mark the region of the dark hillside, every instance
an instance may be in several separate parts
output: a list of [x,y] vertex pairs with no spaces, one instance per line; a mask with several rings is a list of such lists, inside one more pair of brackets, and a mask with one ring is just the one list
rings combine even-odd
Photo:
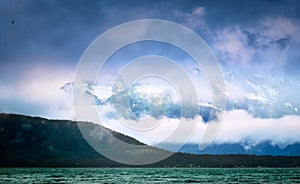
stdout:
[[[32,117],[20,115],[8,114],[0,114],[0,166],[3,167],[119,167],[126,166],[110,160],[104,157],[94,150],[86,141],[83,137],[78,127],[76,122],[64,120],[49,120],[37,117]],[[160,162],[147,166],[154,167],[243,167],[300,167],[300,157],[283,157],[265,156],[243,155],[197,155],[180,153],[176,153],[170,157]],[[110,131],[117,138],[125,142],[133,144],[143,144],[132,138],[97,125],[90,123],[90,127],[97,127],[104,132]],[[104,136],[103,143],[107,145],[112,144],[109,136]],[[148,146],[147,149],[158,151],[163,151]]]

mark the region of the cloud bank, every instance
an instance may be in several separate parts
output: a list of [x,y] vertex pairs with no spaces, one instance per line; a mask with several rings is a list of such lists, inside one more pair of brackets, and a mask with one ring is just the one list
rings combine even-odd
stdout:
[[[222,126],[218,133],[213,141],[214,144],[231,143],[239,143],[248,142],[247,146],[254,146],[257,144],[267,141],[271,141],[271,144],[277,145],[281,148],[284,148],[288,145],[300,142],[299,125],[300,127],[300,116],[289,115],[276,119],[267,119],[255,118],[243,110],[232,110],[224,113],[222,121],[221,120]],[[180,123],[189,124],[193,121],[197,121],[197,125],[194,129],[194,131],[187,143],[200,144],[205,130],[208,124],[204,122],[201,116],[198,116],[193,119],[182,118],[180,119],[174,119],[165,117],[161,118],[159,126],[147,131],[138,131],[130,128],[118,120],[113,111],[112,112],[113,107],[109,105],[101,107],[98,110],[99,120],[103,125],[116,131],[122,132],[146,143],[153,145],[158,144],[164,141],[174,132]],[[176,137],[178,138],[168,143],[185,143],[186,140],[181,140],[180,132]],[[142,124],[144,120],[140,120],[135,123]]]

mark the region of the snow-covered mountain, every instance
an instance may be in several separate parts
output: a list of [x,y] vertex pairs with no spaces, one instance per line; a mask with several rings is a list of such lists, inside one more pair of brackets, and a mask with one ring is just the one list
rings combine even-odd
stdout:
[[[299,136],[295,136],[295,132],[290,133],[290,130],[294,130],[300,115],[300,99],[298,96],[300,93],[300,85],[297,83],[288,79],[274,78],[267,78],[263,76],[248,74],[227,73],[224,77],[226,92],[226,111],[228,115],[225,119],[227,124],[223,126],[222,133],[216,142],[211,145],[203,152],[200,151],[198,145],[191,142],[184,146],[180,151],[192,153],[214,153],[219,154],[226,153],[267,154],[276,155],[285,153],[290,155],[299,154],[298,150],[299,146]],[[198,112],[183,115],[181,110],[182,104],[179,94],[172,86],[158,83],[144,82],[140,81],[127,88],[119,84],[115,85],[109,84],[100,85],[86,82],[86,94],[94,98],[94,105],[100,113],[97,114],[104,117],[105,121],[111,119],[115,121],[121,116],[124,118],[136,121],[142,124],[144,117],[150,116],[156,119],[169,119],[202,118],[199,123],[207,123],[216,119],[219,110],[213,106],[211,100],[200,98],[198,102],[189,103],[191,108],[196,104]],[[207,93],[209,90],[205,84],[196,86],[200,92]],[[68,83],[60,89],[68,92],[73,83]],[[172,150],[172,144],[168,145],[164,144],[163,148]],[[255,145],[250,146],[247,144],[255,139]],[[201,82],[196,84],[202,84],[203,77],[201,74]],[[275,129],[278,126],[281,130]],[[289,132],[290,136],[285,133]]]
[[239,109],[243,109],[255,117],[264,118],[278,118],[282,117],[286,115],[300,115],[300,113],[298,110],[300,107],[300,99],[297,97],[300,93],[300,85],[292,81],[287,79],[271,78],[264,78],[263,76],[255,75],[238,75],[234,73],[229,73],[224,78],[226,83],[227,97],[227,101],[226,105],[228,110]]
[[[157,119],[164,117],[164,116],[168,118],[179,119],[183,116],[181,110],[182,103],[188,103],[186,102],[181,102],[180,98],[175,90],[169,86],[165,86],[161,88],[157,88],[148,83],[145,84],[141,83],[135,83],[129,90],[128,88],[116,90],[116,86],[110,85],[94,85],[90,83],[86,83],[86,93],[93,96],[95,100],[95,105],[99,107],[109,104],[113,104],[114,107],[120,112],[125,112],[130,111],[130,113],[123,113],[122,115],[126,118],[137,120],[141,117],[149,115]],[[191,108],[194,104],[198,106],[198,113],[188,112],[186,113],[185,118],[193,118],[196,116],[200,115],[204,122],[216,119],[216,114],[219,110],[212,106],[211,102],[205,102],[199,101],[198,103],[192,102],[190,106]]]
[[[288,79],[272,78],[266,78],[262,76],[256,75],[229,73],[224,76],[226,92],[226,110],[229,111],[237,109],[243,109],[253,116],[259,118],[280,118],[286,115],[300,115],[300,98],[297,97],[300,93],[300,85]],[[156,118],[164,116],[171,118],[181,118],[181,105],[180,98],[175,89],[169,86],[156,86],[149,83],[136,83],[129,89],[123,89],[123,88],[116,90],[116,86],[107,84],[103,85],[99,85],[90,83],[86,83],[86,93],[87,93],[95,97],[95,105],[99,106],[107,104],[112,104],[117,105],[120,110],[123,108],[129,108],[134,115],[126,118],[136,119],[144,115],[150,115]],[[198,104],[199,114],[205,122],[210,120],[209,116],[212,109],[216,110],[212,105],[211,100],[200,98]],[[206,85],[197,85],[198,89],[203,93],[209,90]],[[70,82],[61,88],[69,91]],[[192,117],[197,115],[193,114]]]

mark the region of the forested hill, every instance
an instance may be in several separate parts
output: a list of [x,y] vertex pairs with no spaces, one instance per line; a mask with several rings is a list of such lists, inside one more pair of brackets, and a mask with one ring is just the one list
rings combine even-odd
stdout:
[[[76,122],[64,120],[48,120],[43,118],[26,116],[13,114],[2,114],[0,116],[0,166],[3,167],[128,167],[128,165],[119,164],[104,157],[94,150],[86,141],[83,137],[78,127]],[[245,155],[197,155],[181,153],[175,153],[170,157],[160,162],[142,167],[233,167],[300,167],[300,157],[284,157]],[[106,134],[105,132],[110,131],[114,136],[123,141],[132,144],[143,144],[132,138],[89,122],[90,127],[97,127]],[[106,136],[103,140],[106,145],[111,144],[110,136]],[[147,147],[147,149],[164,152],[163,150],[156,149],[152,147]]]

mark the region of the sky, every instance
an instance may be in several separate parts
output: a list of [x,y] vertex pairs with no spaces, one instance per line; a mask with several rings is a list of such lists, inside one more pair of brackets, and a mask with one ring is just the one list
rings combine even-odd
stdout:
[[[138,1],[132,0],[120,1],[86,1],[80,0],[76,1],[66,0],[40,1],[35,0],[23,1],[5,0],[0,2],[0,112],[21,114],[44,117],[54,119],[76,119],[72,103],[72,87],[77,65],[86,48],[100,35],[111,28],[126,22],[141,19],[161,19],[171,21],[185,26],[197,33],[207,44],[218,60],[222,70],[226,87],[226,107],[223,119],[223,126],[215,140],[219,142],[237,142],[247,138],[258,142],[262,140],[271,140],[275,143],[284,147],[295,142],[300,142],[300,135],[296,130],[300,128],[300,60],[300,1],[285,0],[281,1],[273,0],[248,1],[232,0],[228,1],[200,0],[196,1],[188,0],[174,0],[164,1],[150,0]],[[145,42],[126,46],[111,57],[98,84],[90,85],[90,94],[94,95],[98,101],[104,101],[111,96],[109,82],[119,69],[129,61],[137,57],[152,54],[162,55],[177,61],[193,78],[195,83],[201,83],[197,89],[201,91],[201,104],[209,104],[211,92],[208,84],[202,72],[192,64],[191,59],[178,49],[162,43]],[[151,143],[159,140],[149,140],[155,133],[159,135],[166,135],[165,129],[150,133],[148,137],[136,133],[111,123],[108,127],[127,133]],[[103,119],[114,122],[115,118],[108,102],[100,104],[95,103]],[[201,114],[195,118],[200,118],[199,129],[206,125],[204,118]],[[177,120],[168,116],[159,117],[167,122]],[[191,139],[197,143],[198,133]],[[147,87],[147,82],[141,85]]]

